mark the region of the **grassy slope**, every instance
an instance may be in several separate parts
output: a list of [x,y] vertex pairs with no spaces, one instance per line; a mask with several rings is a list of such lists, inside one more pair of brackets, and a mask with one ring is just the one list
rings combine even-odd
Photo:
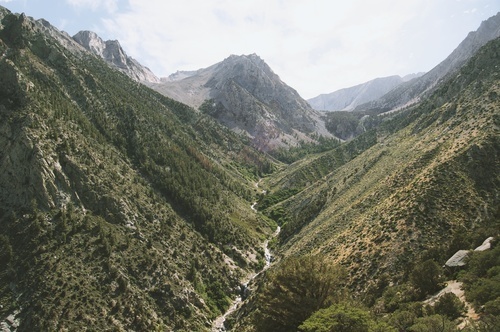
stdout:
[[[484,236],[473,232],[485,227],[498,232],[494,225],[484,226],[491,222],[498,205],[500,158],[499,122],[500,112],[499,104],[500,82],[498,59],[499,40],[490,44],[462,70],[461,74],[444,85],[428,100],[388,122],[377,130],[377,143],[344,164],[339,163],[333,158],[339,151],[328,152],[311,160],[298,163],[283,173],[278,181],[269,180],[271,191],[299,187],[302,191],[270,209],[286,211],[283,219],[288,221],[282,231],[283,255],[311,252],[327,252],[333,259],[349,266],[352,285],[364,290],[368,280],[372,280],[385,271],[396,278],[402,276],[417,256],[425,250],[450,240],[455,229],[466,229],[469,237]],[[316,172],[310,171],[324,168],[329,163],[334,166],[330,171]]]

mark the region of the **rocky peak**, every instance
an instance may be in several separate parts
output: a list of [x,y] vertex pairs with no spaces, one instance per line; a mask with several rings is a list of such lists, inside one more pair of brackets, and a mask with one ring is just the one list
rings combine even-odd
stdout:
[[277,74],[275,74],[265,61],[255,54],[238,56],[232,55],[227,58],[218,65],[212,79],[207,82],[207,85],[212,86],[217,90],[221,90],[223,85],[234,82],[260,101],[267,104],[273,104],[274,107],[285,113],[294,112],[298,110],[310,109],[309,105],[300,96],[294,89],[283,83]]
[[111,40],[103,41],[95,32],[89,31],[80,31],[72,38],[86,49],[104,60],[113,67],[121,71],[130,77],[137,81],[158,83],[161,80],[153,74],[148,68],[143,66],[135,60],[127,55],[117,40]]
[[255,54],[248,55],[231,55],[222,61],[207,68],[189,72],[178,72],[169,76],[159,84],[149,84],[152,88],[165,95],[194,107],[199,108],[236,132],[247,135],[252,141],[254,147],[264,151],[272,150],[278,147],[295,145],[302,141],[312,141],[311,136],[320,135],[331,137],[330,133],[326,130],[323,120],[294,89],[285,84],[259,56]]
[[95,54],[101,56],[99,57],[104,57],[104,50],[106,47],[106,45],[102,39],[95,33],[91,31],[81,31],[74,35],[73,39],[85,48]]
[[118,67],[123,69],[127,69],[128,63],[127,55],[124,52],[122,48],[117,40],[109,40],[105,42],[104,57],[105,60],[112,63]]

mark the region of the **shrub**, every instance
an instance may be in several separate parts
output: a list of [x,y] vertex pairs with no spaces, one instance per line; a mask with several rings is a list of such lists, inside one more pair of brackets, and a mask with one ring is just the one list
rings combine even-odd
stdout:
[[449,318],[449,319],[453,320],[461,316],[465,309],[465,305],[455,294],[451,293],[446,293],[437,301],[434,307],[434,311],[436,314],[443,315]]
[[454,324],[444,316],[438,315],[433,315],[431,316],[422,317],[417,319],[415,324],[411,326],[408,331],[415,332],[454,332],[457,330],[455,324]]
[[411,282],[418,292],[420,297],[433,293],[440,289],[442,280],[442,270],[440,266],[433,260],[429,259],[420,264],[417,264],[413,270],[410,276],[410,280]]
[[318,310],[326,307],[338,299],[341,295],[343,289],[341,285],[344,275],[343,269],[329,262],[327,258],[320,255],[312,256],[289,257],[273,270],[269,271],[265,285],[256,300],[256,307],[259,308],[254,318],[254,323],[258,331],[293,331],[313,313]]
[[308,318],[303,324],[299,326],[299,330],[305,332],[335,332],[339,331],[346,332],[368,332],[383,331],[388,332],[396,330],[384,323],[377,322],[373,319],[368,311],[345,303],[340,304],[335,304],[325,309],[320,309]]

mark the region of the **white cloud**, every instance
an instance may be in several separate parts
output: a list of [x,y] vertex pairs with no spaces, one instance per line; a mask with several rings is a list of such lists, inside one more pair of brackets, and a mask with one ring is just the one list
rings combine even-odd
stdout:
[[11,0],[0,0],[0,3],[7,3],[13,1]]
[[109,12],[113,12],[117,10],[118,6],[118,0],[66,0],[66,2],[76,8],[89,8],[94,11],[101,10],[99,9],[104,9]]
[[[439,42],[429,42],[438,31],[431,30],[443,27],[437,17],[451,14],[450,2],[443,3],[430,0],[387,0],[371,1],[357,0],[343,1],[321,0],[255,0],[251,1],[215,0],[129,0],[127,9],[119,10],[111,17],[104,21],[104,31],[120,41],[128,53],[137,58],[159,75],[165,76],[177,70],[190,70],[208,66],[220,61],[231,54],[258,53],[286,83],[294,87],[306,98],[365,81],[377,77],[431,69],[426,62],[438,63],[425,53],[435,54],[426,49],[426,43],[439,48]],[[66,0],[93,8],[104,2],[93,0]],[[420,68],[416,65],[420,60]]]

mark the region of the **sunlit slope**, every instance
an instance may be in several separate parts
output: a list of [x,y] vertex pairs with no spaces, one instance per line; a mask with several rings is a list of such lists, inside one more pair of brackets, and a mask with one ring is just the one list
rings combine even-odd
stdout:
[[352,279],[349,283],[364,288],[367,281],[378,277],[383,270],[395,276],[404,274],[412,259],[424,251],[450,240],[454,232],[465,229],[468,237],[481,236],[482,229],[490,229],[499,205],[500,139],[499,133],[500,117],[500,41],[496,40],[485,47],[455,76],[440,88],[427,100],[413,108],[395,116],[374,131],[358,137],[367,141],[364,152],[345,158],[345,152],[338,149],[299,163],[275,178],[268,181],[272,193],[294,188],[287,200],[268,207],[264,212],[285,224],[281,236],[283,255],[311,252],[326,252],[335,260],[348,266]]

